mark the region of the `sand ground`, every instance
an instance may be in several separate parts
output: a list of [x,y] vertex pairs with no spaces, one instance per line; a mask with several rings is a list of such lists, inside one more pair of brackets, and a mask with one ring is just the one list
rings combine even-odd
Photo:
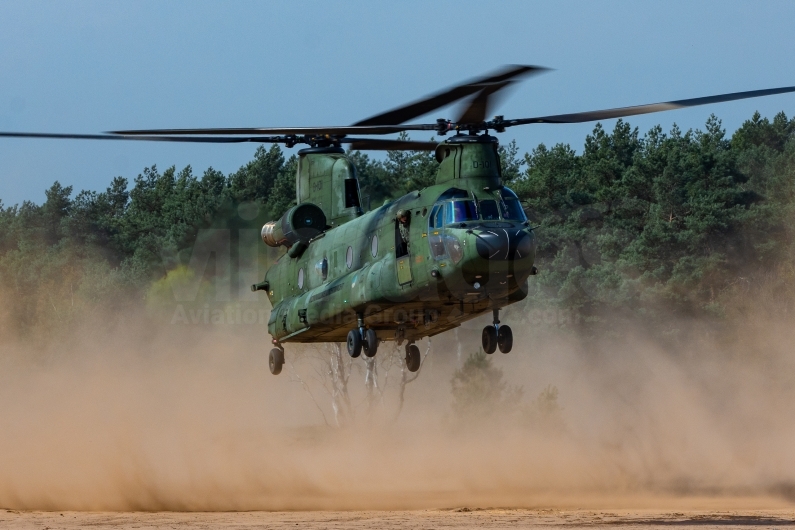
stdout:
[[391,528],[426,529],[437,528],[572,528],[588,527],[609,528],[654,528],[673,527],[681,529],[697,528],[701,530],[712,527],[751,528],[795,527],[795,509],[755,510],[688,510],[682,511],[616,510],[504,509],[457,508],[441,510],[403,511],[244,512],[37,512],[0,511],[0,527],[11,530],[22,529],[52,530],[78,528],[106,529],[129,528],[141,529],[212,528],[246,529],[251,528],[281,529],[285,528],[338,529]]
[[368,402],[362,360],[346,360],[351,400],[333,401],[324,377],[335,358],[327,350],[292,352],[290,371],[281,377],[270,376],[260,345],[248,334],[159,331],[131,326],[109,338],[89,330],[50,355],[37,357],[23,344],[0,359],[0,529],[203,528],[400,528],[695,527],[795,528],[795,331],[790,313],[781,328],[750,332],[747,358],[697,343],[688,351],[672,354],[642,339],[596,353],[578,341],[553,336],[546,343],[527,332],[517,343],[517,353],[491,360],[504,376],[502,396],[484,409],[456,409],[451,380],[464,361],[451,338],[437,340],[419,379],[405,388],[405,403],[400,406],[400,365],[379,364],[382,399]]

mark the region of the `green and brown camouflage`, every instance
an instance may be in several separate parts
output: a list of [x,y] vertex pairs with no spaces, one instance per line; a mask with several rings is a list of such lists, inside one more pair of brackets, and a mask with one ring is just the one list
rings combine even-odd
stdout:
[[[440,144],[435,152],[440,165],[435,185],[409,194],[363,214],[355,168],[338,148],[318,148],[301,151],[297,178],[298,204],[310,202],[322,209],[328,220],[327,228],[306,241],[295,244],[268,271],[264,281],[254,288],[266,289],[273,308],[268,328],[276,342],[342,342],[361,316],[365,327],[376,331],[379,340],[413,341],[449,330],[476,316],[525,298],[527,279],[534,272],[535,238],[514,193],[502,185],[497,139],[487,135],[457,135]],[[403,240],[398,212],[408,212],[408,243]],[[296,245],[304,246],[299,252],[291,252]]]

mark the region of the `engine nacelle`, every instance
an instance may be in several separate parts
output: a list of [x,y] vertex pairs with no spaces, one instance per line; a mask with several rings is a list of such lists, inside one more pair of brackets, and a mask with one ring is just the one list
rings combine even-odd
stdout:
[[284,246],[289,247],[298,242],[307,242],[321,233],[326,229],[326,217],[322,209],[313,203],[302,203],[288,210],[279,220],[266,223],[262,228],[261,235],[264,243],[272,247]]

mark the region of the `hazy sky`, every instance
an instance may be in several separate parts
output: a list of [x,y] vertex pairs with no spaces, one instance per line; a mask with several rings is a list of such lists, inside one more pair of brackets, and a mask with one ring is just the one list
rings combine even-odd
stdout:
[[[512,118],[625,106],[738,91],[795,85],[793,24],[795,20],[795,2],[636,2],[425,1],[295,2],[108,1],[48,2],[0,2],[0,130],[92,133],[122,128],[345,125],[508,63],[539,64],[557,70],[523,82],[498,111]],[[0,139],[0,198],[7,206],[24,200],[43,201],[45,189],[56,180],[79,189],[104,189],[117,174],[132,179],[146,166],[192,166],[198,174],[211,166],[228,174],[252,158],[256,145],[192,145],[122,142]],[[631,118],[643,133],[658,122],[667,129],[675,122],[683,129],[702,127],[710,113],[717,113],[730,133],[757,110],[769,118],[779,111],[795,114],[795,93]],[[578,149],[594,124],[575,125],[530,125],[501,134],[503,143],[515,138],[523,153],[542,143],[568,142]],[[454,117],[455,112],[445,108],[419,121]],[[604,123],[611,130],[615,119]]]

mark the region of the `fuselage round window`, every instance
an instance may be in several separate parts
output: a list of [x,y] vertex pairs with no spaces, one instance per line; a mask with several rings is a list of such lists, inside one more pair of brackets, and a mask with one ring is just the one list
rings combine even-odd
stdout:
[[351,268],[353,264],[353,251],[352,247],[349,246],[347,249],[346,258],[346,262],[347,268]]
[[377,235],[373,235],[371,245],[371,253],[373,257],[376,257],[378,253],[378,240]]
[[328,272],[328,261],[325,257],[315,266],[323,281],[327,280]]
[[302,290],[304,283],[304,269],[300,268],[298,272],[298,288]]

